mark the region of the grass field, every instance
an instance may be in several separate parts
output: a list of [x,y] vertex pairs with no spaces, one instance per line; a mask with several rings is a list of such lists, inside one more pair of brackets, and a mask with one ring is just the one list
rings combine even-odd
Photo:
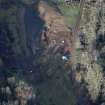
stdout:
[[74,24],[75,24],[76,21],[78,16],[79,11],[79,7],[76,5],[77,6],[69,5],[68,5],[64,3],[59,3],[58,6],[61,11],[61,12],[64,17],[67,24],[71,26]]
[[60,1],[59,1],[55,0],[57,1],[53,0],[46,0],[51,6],[56,7],[58,8],[64,17],[67,24],[67,25],[71,26],[74,25],[77,19],[79,11],[79,5],[78,4],[74,4],[68,5],[64,2],[62,0]]

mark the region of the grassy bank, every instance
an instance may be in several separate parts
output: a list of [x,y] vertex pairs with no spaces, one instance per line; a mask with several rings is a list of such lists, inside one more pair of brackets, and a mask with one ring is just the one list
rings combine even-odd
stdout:
[[58,6],[61,11],[61,12],[63,15],[67,24],[70,25],[76,24],[74,23],[76,22],[78,15],[79,11],[79,7],[76,5],[77,6],[69,5],[68,5],[64,3],[59,3]]
[[56,1],[52,0],[48,0],[47,2],[54,7],[54,6],[58,8],[59,11],[60,9],[61,14],[64,16],[66,23],[70,26],[74,25],[77,19],[79,11],[79,5],[78,4],[74,4],[68,5],[64,2],[62,1],[57,2],[57,0]]

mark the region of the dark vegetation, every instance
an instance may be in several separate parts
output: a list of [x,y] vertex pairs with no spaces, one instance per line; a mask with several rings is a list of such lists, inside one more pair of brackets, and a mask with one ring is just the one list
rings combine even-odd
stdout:
[[[19,0],[14,2],[13,0],[0,0],[0,104],[2,105],[6,104],[7,105],[57,105],[99,105],[103,102],[102,98],[102,94],[98,96],[96,103],[92,103],[89,99],[88,92],[84,85],[84,81],[83,79],[81,83],[75,82],[73,75],[75,75],[74,71],[72,69],[71,65],[65,64],[65,62],[50,55],[45,55],[47,54],[43,53],[44,50],[42,45],[41,47],[41,43],[39,43],[40,39],[39,37],[43,28],[44,23],[40,18],[38,12],[34,11],[34,7],[33,5],[29,5],[26,3]],[[100,27],[99,23],[97,23],[97,27],[96,31],[97,35],[97,38],[95,42],[95,46],[99,51],[99,62],[103,66],[103,70],[105,70],[104,62],[105,60],[105,53],[102,49],[104,48],[105,42],[105,35],[102,33],[97,33]],[[71,8],[70,7],[67,13],[67,7],[66,9],[65,4],[60,4],[58,9],[58,4],[47,1],[50,5],[55,7],[60,13],[64,13],[65,17],[67,18],[69,17],[68,13],[70,10],[73,15],[74,14],[72,20],[67,20],[70,22],[72,21],[74,23],[75,19],[74,18],[78,13],[77,9],[71,10]],[[35,93],[35,98],[30,97],[32,98],[25,97],[26,103],[22,104],[24,95],[20,97],[18,97],[16,89],[21,87],[21,85],[24,87],[28,88],[32,85],[33,90],[31,89],[32,92]],[[19,20],[17,18],[17,12],[21,7],[28,11],[29,12],[24,15],[26,16],[24,25],[26,26],[25,29],[25,33],[18,28],[21,27],[21,24],[18,24]],[[88,42],[82,32],[80,36],[81,45],[82,45],[85,50]],[[76,66],[76,70],[78,70],[78,73],[81,68],[81,64],[77,64]],[[36,44],[37,48],[42,48],[40,49],[34,49],[34,44]],[[84,70],[86,69],[82,64],[82,69]],[[18,84],[23,81],[24,81],[24,83],[20,85]],[[32,28],[34,25],[34,33]],[[21,90],[22,93],[25,89]],[[63,12],[60,10],[63,9]],[[76,11],[75,14],[74,13],[74,11]],[[26,85],[24,84],[28,84],[28,86]],[[33,95],[31,93],[31,92],[29,94]],[[36,20],[33,19],[35,18]]]
[[[64,70],[63,66],[61,66],[65,64],[60,60],[57,60],[52,57],[51,59],[47,58],[43,53],[35,55],[32,52],[32,45],[31,41],[33,41],[33,37],[34,38],[39,38],[35,35],[38,34],[40,35],[40,30],[31,35],[30,34],[31,30],[26,34],[25,34],[21,31],[19,29],[18,22],[16,15],[17,17],[17,12],[20,7],[25,5],[25,8],[29,8],[28,11],[30,9],[29,5],[24,4],[20,2],[14,2],[11,0],[1,0],[0,3],[0,9],[1,7],[0,14],[0,61],[3,63],[0,63],[0,104],[2,105],[6,104],[7,105],[25,105],[23,104],[22,104],[24,95],[27,91],[26,90],[24,94],[24,89],[25,88],[28,89],[28,86],[24,86],[25,84],[26,83],[33,86],[32,87],[37,98],[28,100],[28,96],[26,97],[25,98],[27,105],[32,105],[36,103],[36,105],[65,105],[65,104],[69,105],[69,104],[73,105],[76,103],[76,99],[74,95],[73,94],[71,84],[69,81],[68,75],[67,74]],[[37,20],[35,21],[27,22],[27,26],[33,22],[35,22],[36,26],[35,28],[37,28],[39,23],[37,23],[37,21],[41,21],[37,16],[39,14],[34,14],[36,15],[35,19]],[[25,87],[20,91],[23,94],[20,99],[18,96],[17,88],[21,88],[21,85]],[[25,83],[20,85],[19,83],[21,82],[24,81]],[[39,28],[43,27],[42,24],[41,25],[40,23]],[[35,11],[30,14],[31,16]],[[38,48],[39,46],[40,42],[39,44],[38,42]],[[26,53],[29,52],[29,54]]]

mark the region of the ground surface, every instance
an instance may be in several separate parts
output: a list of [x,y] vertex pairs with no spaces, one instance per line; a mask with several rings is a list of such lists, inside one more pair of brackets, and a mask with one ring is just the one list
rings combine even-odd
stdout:
[[[105,68],[104,63],[105,53],[104,40],[95,36],[100,34],[100,32],[104,33],[104,3],[100,4],[100,0],[95,1],[91,0],[86,0],[80,4],[76,3],[69,4],[63,1],[56,0],[0,0],[0,104],[3,105],[102,105],[105,98],[104,73]],[[70,56],[65,60],[61,58],[66,55]],[[86,40],[86,46],[83,45]],[[80,37],[82,33],[84,36]],[[97,34],[96,29],[98,29]],[[104,39],[104,34],[102,36]],[[101,71],[101,66],[103,68]],[[81,38],[86,37],[83,39]]]

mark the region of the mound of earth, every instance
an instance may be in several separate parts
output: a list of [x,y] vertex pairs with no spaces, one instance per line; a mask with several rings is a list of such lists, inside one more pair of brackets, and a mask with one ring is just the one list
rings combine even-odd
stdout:
[[54,8],[48,5],[47,2],[43,1],[40,1],[38,5],[38,10],[40,17],[44,22],[44,24],[45,22],[44,27],[42,31],[41,39],[43,44],[46,45],[47,45],[48,51],[51,51],[48,49],[52,49],[53,47],[53,51],[51,52],[55,52],[54,53],[58,51],[59,48],[63,47],[63,49],[67,49],[70,50],[71,44],[71,40],[70,42],[71,36],[71,31],[66,24],[62,15]]

